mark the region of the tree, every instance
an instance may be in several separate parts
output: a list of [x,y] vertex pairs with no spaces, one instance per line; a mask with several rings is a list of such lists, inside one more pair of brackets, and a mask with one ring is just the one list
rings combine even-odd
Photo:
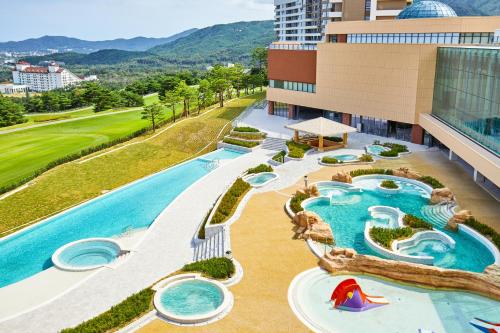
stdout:
[[150,121],[152,126],[153,132],[155,132],[157,124],[160,121],[164,118],[163,110],[162,106],[158,103],[154,103],[154,104],[144,107],[144,109],[141,113],[142,115],[142,119],[146,119]]
[[180,81],[175,90],[177,95],[180,97],[183,102],[183,116],[188,116],[190,111],[190,101],[192,97],[193,99],[193,91],[191,87],[189,87],[185,81]]
[[212,90],[217,93],[219,100],[220,107],[224,107],[224,94],[229,87],[230,87],[230,83],[228,78],[229,74],[228,68],[224,67],[220,65],[216,65],[209,73],[209,78]]
[[203,107],[204,109],[207,105],[207,102],[209,99],[212,93],[209,80],[204,79],[199,81],[199,86],[197,91],[198,103],[198,114]]
[[4,97],[0,93],[0,127],[4,127],[26,122],[27,120],[23,115],[24,111],[24,107],[20,104],[16,103],[12,101],[8,98]]
[[268,50],[264,47],[257,47],[252,51],[251,58],[251,62],[253,67],[257,69],[260,72],[267,70],[268,58]]
[[173,119],[174,123],[176,120],[176,114],[175,116],[176,111],[175,109],[177,104],[181,101],[181,99],[177,94],[175,90],[170,91],[166,92],[165,96],[163,99],[164,104],[172,109]]

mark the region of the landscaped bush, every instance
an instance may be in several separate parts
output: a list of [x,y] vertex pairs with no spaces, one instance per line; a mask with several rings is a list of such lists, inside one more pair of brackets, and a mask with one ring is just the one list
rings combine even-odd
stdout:
[[269,165],[265,164],[260,164],[260,165],[254,168],[248,169],[247,172],[249,174],[255,174],[265,172],[273,172],[273,168]]
[[65,329],[60,332],[62,333],[104,333],[124,326],[138,317],[144,314],[152,309],[152,301],[154,293],[153,289],[147,288],[131,296],[122,302],[112,307],[112,308],[96,317],[85,322],[73,328]]
[[359,159],[360,162],[373,162],[373,158],[372,155],[368,154],[364,154],[360,156]]
[[286,143],[289,150],[288,156],[292,158],[303,158],[306,152],[312,148],[306,144],[296,143],[293,141],[289,141]]
[[434,189],[442,188],[446,187],[443,184],[436,179],[430,176],[424,176],[418,179],[418,180],[429,185],[430,186]]
[[324,157],[323,157],[321,161],[326,164],[342,164],[343,162],[344,161],[339,161],[338,159],[331,157],[326,157],[328,156]]
[[324,137],[324,139],[338,143],[343,142],[343,138],[339,137]]
[[385,157],[397,157],[399,156],[399,152],[395,150],[391,150],[387,151],[383,151],[379,153],[381,154],[378,155]]
[[224,196],[217,207],[210,224],[219,224],[224,222],[231,216],[239,201],[243,196],[249,190],[251,186],[240,178],[238,178]]
[[258,146],[259,144],[258,142],[246,141],[230,138],[227,137],[223,139],[223,142],[226,143],[230,144],[244,147],[248,148],[252,148]]
[[273,156],[272,159],[273,160],[277,162],[282,163],[284,162],[284,158],[286,155],[286,151],[280,151],[280,152]]
[[493,243],[495,244],[498,249],[500,249],[500,234],[495,230],[489,226],[482,223],[478,221],[474,218],[470,218],[466,220],[465,219],[464,224],[472,228],[488,238],[490,238]]
[[393,143],[384,143],[383,146],[389,148],[393,151],[400,153],[408,152],[408,149],[406,145],[404,145]]
[[413,235],[413,229],[409,227],[397,228],[372,227],[370,230],[370,237],[376,242],[386,248],[390,249],[393,240],[402,239],[408,238]]
[[249,140],[260,140],[265,138],[267,134],[258,132],[257,133],[253,132],[236,132],[232,131],[230,135],[232,137],[244,139]]
[[433,228],[432,224],[420,218],[410,214],[406,214],[403,219],[404,224],[414,229],[420,229],[433,230]]
[[235,267],[233,261],[227,258],[214,258],[206,260],[200,261],[185,265],[182,269],[182,271],[187,272],[197,272],[201,273],[207,277],[218,279],[226,279],[231,277],[235,272]]
[[368,175],[378,174],[385,175],[392,175],[393,173],[391,169],[357,169],[359,170],[354,170],[350,172],[351,177],[355,177],[359,176]]
[[251,132],[255,133],[259,132],[259,130],[251,127],[235,127],[233,130],[233,131],[238,132]]
[[310,195],[301,192],[297,192],[292,198],[290,203],[290,207],[293,212],[296,213],[297,213],[304,210],[303,209],[301,205],[302,202],[307,199],[310,198]]
[[382,188],[391,189],[397,189],[400,187],[392,180],[383,180],[380,185]]

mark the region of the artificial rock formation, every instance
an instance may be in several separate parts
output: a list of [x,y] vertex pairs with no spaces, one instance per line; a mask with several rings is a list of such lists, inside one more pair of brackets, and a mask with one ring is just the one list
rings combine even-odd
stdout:
[[461,210],[453,215],[449,220],[447,224],[447,228],[451,230],[456,231],[458,230],[458,225],[459,223],[463,223],[468,219],[473,217],[472,213],[468,210]]
[[458,270],[444,269],[438,267],[384,259],[372,256],[355,254],[351,258],[346,255],[347,250],[335,249],[321,257],[319,265],[324,269],[335,274],[348,273],[361,273],[378,275],[384,277],[403,282],[423,285],[435,288],[442,288],[455,289],[469,291],[478,293],[490,298],[500,300],[500,265],[492,265],[487,267],[484,273],[476,273]]
[[393,171],[393,175],[399,177],[400,177],[417,180],[422,177],[422,175],[415,171],[410,170],[409,168],[402,167],[394,170]]
[[333,234],[329,225],[322,220],[320,216],[312,212],[303,211],[298,213],[294,216],[293,221],[298,227],[297,231],[299,238],[308,239],[324,243],[331,244],[333,243]]
[[332,181],[336,181],[346,183],[352,184],[352,178],[350,174],[346,172],[338,172],[332,176]]
[[454,196],[452,192],[449,188],[441,188],[439,189],[434,189],[432,192],[431,196],[431,200],[430,200],[432,204],[437,204],[450,202],[454,201]]

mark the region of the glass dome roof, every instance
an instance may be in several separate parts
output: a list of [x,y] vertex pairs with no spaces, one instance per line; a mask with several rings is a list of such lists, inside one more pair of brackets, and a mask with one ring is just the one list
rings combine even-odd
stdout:
[[398,16],[397,19],[405,19],[426,18],[449,17],[456,17],[457,15],[455,11],[451,7],[446,4],[442,3],[438,1],[431,1],[423,0],[417,2],[403,10]]

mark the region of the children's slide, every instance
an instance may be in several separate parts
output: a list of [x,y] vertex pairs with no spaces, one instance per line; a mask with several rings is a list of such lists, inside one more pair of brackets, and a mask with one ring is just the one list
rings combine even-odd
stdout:
[[477,329],[482,332],[489,333],[500,333],[500,323],[495,323],[480,319],[481,318],[474,318],[473,320],[469,322],[471,325]]
[[335,302],[333,307],[348,311],[358,312],[389,304],[389,303],[383,296],[374,296],[366,295],[358,284],[355,279],[346,279],[336,287],[331,296],[330,300]]

